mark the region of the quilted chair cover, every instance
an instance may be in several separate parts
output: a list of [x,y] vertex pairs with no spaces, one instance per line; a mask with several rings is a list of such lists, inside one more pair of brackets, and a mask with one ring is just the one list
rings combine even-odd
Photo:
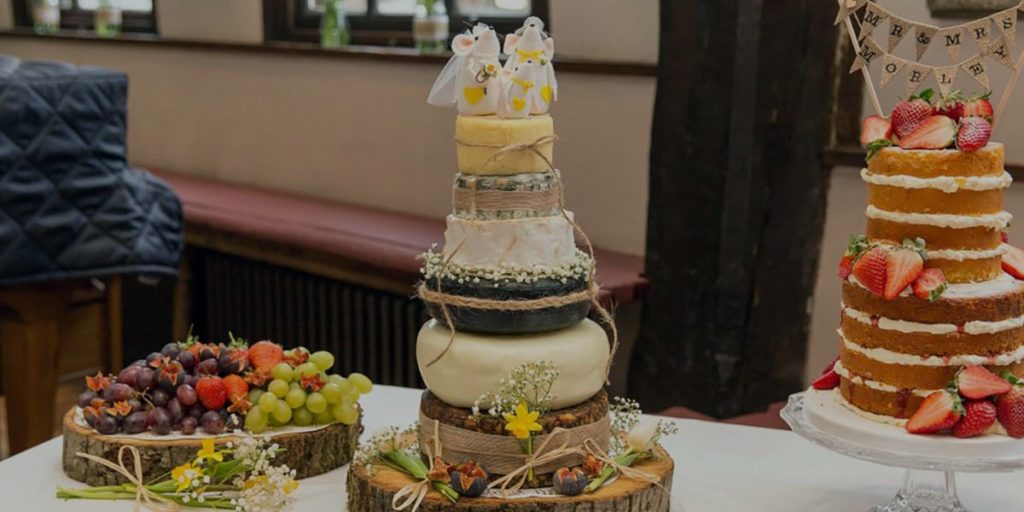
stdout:
[[134,169],[127,164],[125,144],[127,77],[120,73],[53,62],[23,61],[0,54],[0,286],[119,274],[174,275],[183,245],[181,204],[171,188],[145,171]]

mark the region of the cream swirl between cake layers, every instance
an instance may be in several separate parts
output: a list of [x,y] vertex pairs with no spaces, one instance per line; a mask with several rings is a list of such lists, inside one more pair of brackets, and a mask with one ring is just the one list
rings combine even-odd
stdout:
[[972,215],[938,214],[902,212],[895,212],[883,210],[869,204],[865,213],[869,219],[882,220],[899,223],[939,227],[944,228],[961,229],[982,227],[999,230],[1005,228],[1012,219],[1012,215],[1005,211],[993,214]]
[[961,190],[974,191],[1000,190],[1008,188],[1013,182],[1012,176],[1004,171],[1002,175],[996,176],[973,176],[965,177],[943,176],[928,178],[923,178],[907,175],[879,175],[870,173],[865,167],[861,172],[861,179],[869,184],[907,189],[935,189],[947,193],[954,193]]
[[906,333],[955,334],[961,331],[966,334],[990,334],[1009,330],[1017,328],[1024,327],[1024,316],[1014,317],[998,321],[969,321],[961,326],[949,323],[925,323],[879,317],[873,317],[869,314],[846,306],[841,304],[842,310],[845,315],[864,324],[875,326],[880,329],[896,331]]
[[1024,346],[1020,347],[1013,351],[993,356],[986,356],[966,354],[951,356],[926,356],[896,352],[882,348],[868,348],[852,342],[845,335],[841,329],[837,330],[844,347],[848,350],[859,353],[872,360],[892,365],[943,367],[955,366],[954,367],[979,365],[988,366],[1007,366],[1024,359]]
[[[1024,282],[1017,280],[1008,274],[1002,273],[997,278],[985,281],[969,283],[952,283],[948,285],[946,290],[942,295],[942,299],[972,299],[994,297],[1015,292],[1024,291]],[[866,291],[869,289],[857,280],[855,276],[849,276],[849,282]],[[901,292],[900,296],[907,297],[913,295],[912,289],[908,288]]]
[[[879,391],[891,393],[896,393],[908,391],[904,389],[882,382],[865,378],[861,376],[853,374],[843,366],[841,362],[837,362],[834,368],[835,372],[841,377],[856,385],[861,385]],[[913,394],[920,397],[926,397],[933,392],[940,391],[940,389],[925,390],[923,389],[908,390]]]

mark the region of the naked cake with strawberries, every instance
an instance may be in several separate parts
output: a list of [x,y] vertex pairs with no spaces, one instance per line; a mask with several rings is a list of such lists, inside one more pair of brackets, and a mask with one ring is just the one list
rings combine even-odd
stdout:
[[1003,209],[1003,194],[1013,181],[1004,168],[1004,146],[991,141],[993,109],[986,96],[966,98],[957,92],[935,102],[930,90],[897,104],[890,117],[872,116],[864,121],[861,141],[868,151],[867,167],[860,172],[868,193],[865,234],[853,236],[839,266],[839,277],[843,282],[838,358],[813,385],[817,390],[837,389],[836,397],[844,406],[872,420],[899,425],[914,434],[950,433],[961,438],[1000,433],[1024,438],[1024,389],[1018,379],[1024,372],[1024,252],[1008,243],[1007,229],[1013,216]]

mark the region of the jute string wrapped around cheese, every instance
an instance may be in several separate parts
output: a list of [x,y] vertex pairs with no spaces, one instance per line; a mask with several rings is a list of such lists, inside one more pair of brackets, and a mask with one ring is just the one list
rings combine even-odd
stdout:
[[[619,335],[612,315],[598,300],[599,286],[596,282],[596,266],[593,246],[588,236],[568,213],[565,207],[564,192],[560,173],[549,159],[540,149],[544,145],[552,143],[558,139],[556,135],[548,135],[539,138],[532,142],[511,144],[502,146],[476,145],[456,140],[460,144],[481,147],[495,147],[496,151],[485,161],[485,166],[493,161],[498,161],[515,152],[530,151],[537,155],[555,176],[558,184],[558,210],[582,240],[592,263],[588,273],[588,288],[578,300],[589,298],[593,308],[611,332],[611,347],[610,354],[606,367],[606,383],[610,383],[610,372],[619,344]],[[458,253],[465,241],[465,237],[456,248],[449,253],[435,279],[435,289],[429,290],[424,283],[419,284],[418,291],[422,299],[439,305],[451,335],[445,349],[426,365],[429,369],[447,354],[456,338],[456,331],[448,306],[458,306],[461,300],[474,300],[472,307],[504,311],[537,309],[552,306],[534,301],[497,301],[454,296],[443,292],[441,280],[454,255]],[[573,294],[552,299],[570,298]],[[565,302],[557,305],[570,304],[574,302]]]
[[[480,212],[513,211],[543,211],[554,210],[558,208],[562,194],[561,186],[535,191],[518,191],[478,190],[474,188],[453,187],[453,206],[456,211],[468,211],[472,216]],[[476,179],[471,179],[466,183],[471,187],[475,187]]]

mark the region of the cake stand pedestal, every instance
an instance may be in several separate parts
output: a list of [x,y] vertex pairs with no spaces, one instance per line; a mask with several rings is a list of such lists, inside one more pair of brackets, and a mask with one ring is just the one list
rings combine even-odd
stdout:
[[873,508],[867,512],[970,512],[959,500],[956,487],[956,472],[974,472],[979,473],[1006,472],[1024,469],[1024,441],[1002,436],[988,436],[964,440],[941,436],[917,436],[909,434],[901,426],[882,424],[863,417],[851,411],[839,402],[835,391],[826,392],[812,390],[791,396],[781,415],[795,433],[825,448],[847,456],[882,465],[907,469],[900,489],[891,501]]

